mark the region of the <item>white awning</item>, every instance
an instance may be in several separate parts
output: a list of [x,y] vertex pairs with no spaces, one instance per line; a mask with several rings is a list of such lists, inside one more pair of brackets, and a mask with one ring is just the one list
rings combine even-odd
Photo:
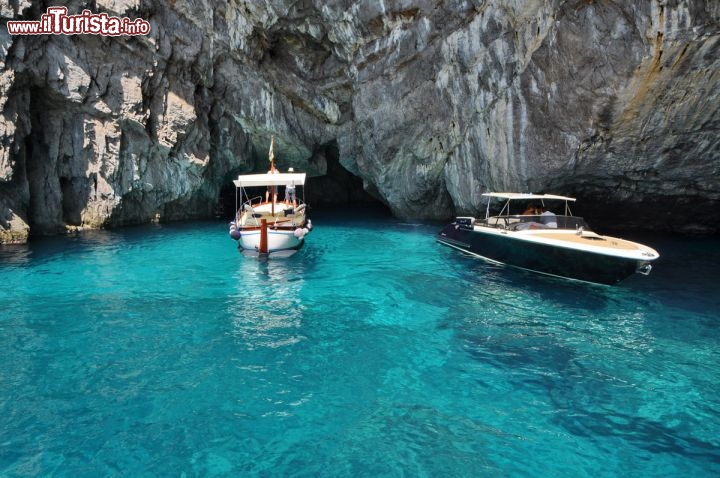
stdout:
[[555,195],[545,194],[518,193],[506,192],[492,192],[490,193],[483,193],[482,196],[513,200],[545,200],[543,199],[553,200],[576,201],[576,198]]
[[306,176],[306,173],[268,173],[264,174],[240,175],[237,179],[233,181],[236,187],[272,186],[279,186],[294,185],[292,186],[304,185]]

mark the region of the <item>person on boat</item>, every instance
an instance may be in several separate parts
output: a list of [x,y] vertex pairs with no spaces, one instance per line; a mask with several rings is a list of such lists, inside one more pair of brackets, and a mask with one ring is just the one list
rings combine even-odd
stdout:
[[[529,204],[526,209],[521,215],[526,216],[538,216],[541,214],[542,204],[537,203],[533,204]],[[521,218],[521,223],[530,223],[534,222],[538,219],[534,217],[529,217],[527,218]]]
[[514,230],[540,229],[545,227],[540,221],[539,217],[543,211],[543,205],[540,203],[536,203],[534,204],[530,204],[522,214],[524,216],[534,216],[532,217],[521,218],[520,223]]
[[541,217],[540,218],[540,222],[549,228],[557,228],[557,219],[556,214],[542,207],[539,213]]
[[[285,201],[292,204],[294,209],[296,205],[296,192],[294,183],[288,183],[285,188]],[[294,172],[294,168],[289,168],[288,170],[289,174]]]
[[[274,164],[271,164],[271,167],[267,174],[276,174],[280,172],[275,168]],[[265,201],[269,203],[270,197],[270,190],[269,186],[266,190]],[[277,202],[277,194],[276,192],[273,196],[273,202]]]
[[535,215],[536,213],[536,209],[535,205],[528,205],[528,207],[520,214],[523,215]]

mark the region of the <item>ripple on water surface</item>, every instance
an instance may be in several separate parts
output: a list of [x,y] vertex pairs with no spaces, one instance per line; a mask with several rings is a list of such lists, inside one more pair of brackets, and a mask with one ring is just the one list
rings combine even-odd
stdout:
[[439,226],[368,217],[348,223],[330,215],[313,218],[316,226],[304,249],[288,259],[264,261],[242,257],[227,236],[225,224],[213,222],[147,227],[42,240],[26,246],[0,248],[0,299],[4,306],[0,322],[0,408],[5,424],[0,430],[0,476],[180,475],[225,476],[279,475],[350,476],[717,476],[720,472],[719,331],[718,240],[657,238],[645,240],[663,255],[650,277],[634,277],[617,287],[594,286],[544,277],[481,262],[434,242]]

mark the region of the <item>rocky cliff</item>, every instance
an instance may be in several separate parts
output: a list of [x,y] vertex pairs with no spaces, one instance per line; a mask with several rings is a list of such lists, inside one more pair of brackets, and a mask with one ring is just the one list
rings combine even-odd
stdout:
[[[357,182],[399,216],[438,219],[485,210],[479,194],[488,190],[542,191],[577,195],[586,206],[580,212],[609,224],[717,232],[720,225],[720,118],[720,2],[712,0],[652,0],[633,2],[602,0],[229,0],[143,0],[45,1],[0,1],[0,233],[0,242],[23,242],[29,234],[57,233],[69,226],[99,227],[210,216],[223,186],[237,173],[266,170],[270,135],[276,135],[279,166],[301,168],[322,181],[339,171]],[[39,20],[49,6],[65,5],[71,15],[89,11],[149,21],[151,32],[135,36],[65,35],[9,35],[6,25],[8,20]]]

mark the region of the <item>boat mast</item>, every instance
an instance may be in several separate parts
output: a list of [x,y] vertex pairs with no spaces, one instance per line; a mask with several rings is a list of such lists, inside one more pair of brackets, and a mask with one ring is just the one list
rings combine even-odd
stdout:
[[[275,143],[273,134],[271,137],[271,143],[269,151],[269,159],[271,164],[270,169],[270,173],[275,173],[276,171],[274,164],[275,155],[274,152],[274,145]],[[271,184],[271,212],[274,216],[275,211],[274,210],[276,194],[276,186]]]

